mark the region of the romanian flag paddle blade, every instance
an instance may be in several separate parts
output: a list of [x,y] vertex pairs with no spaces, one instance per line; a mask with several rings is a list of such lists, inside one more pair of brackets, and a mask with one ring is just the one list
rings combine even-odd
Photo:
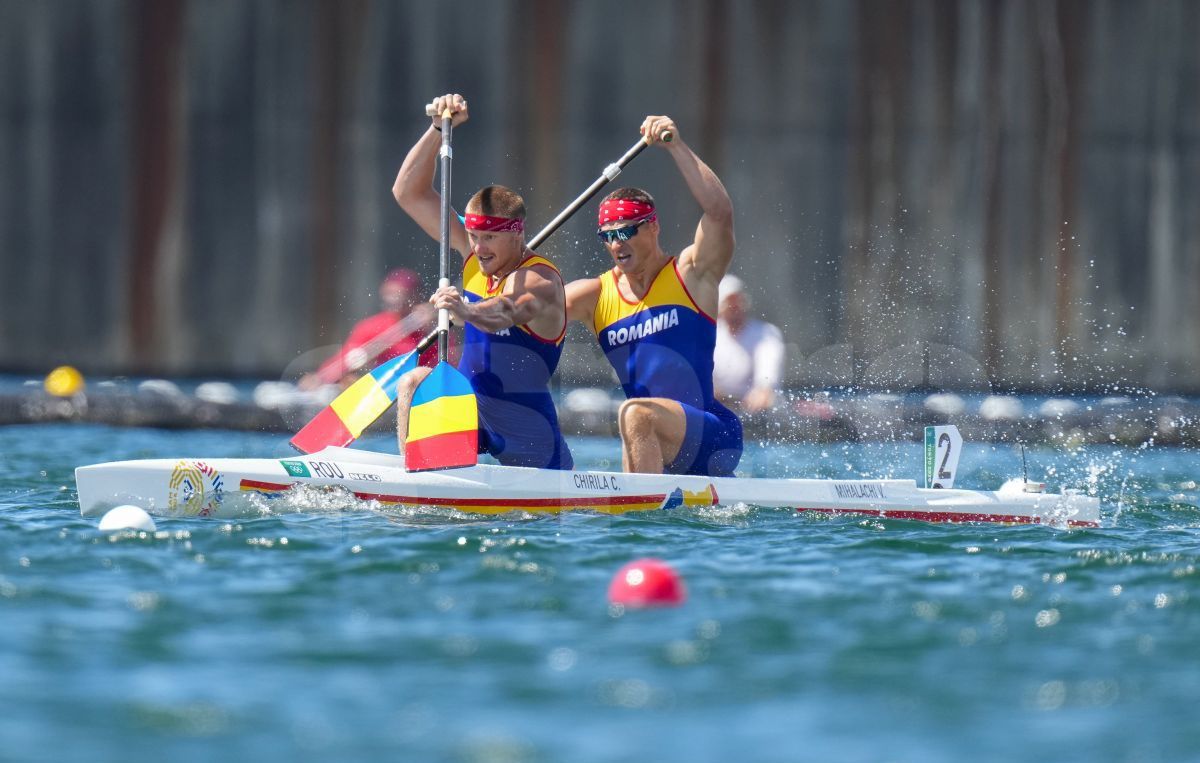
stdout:
[[416,368],[420,350],[415,350],[405,355],[388,361],[366,374],[341,393],[290,440],[291,445],[302,453],[313,453],[330,446],[345,447],[355,440],[395,402],[397,394],[397,383],[402,375]]
[[460,467],[476,465],[478,458],[478,411],[476,398],[469,382],[458,370],[448,363],[438,364],[426,379],[415,389],[408,421],[408,433],[405,445],[405,464],[408,471],[419,471]]

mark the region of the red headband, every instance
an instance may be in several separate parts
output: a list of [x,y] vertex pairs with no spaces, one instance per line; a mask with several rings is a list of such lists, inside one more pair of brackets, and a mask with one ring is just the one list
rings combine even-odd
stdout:
[[655,207],[651,204],[633,199],[609,199],[601,203],[599,210],[599,225],[604,225],[612,222],[640,220],[652,216],[655,212]]
[[522,232],[524,228],[523,220],[519,218],[509,218],[467,213],[464,217],[464,224],[466,229],[472,231],[510,232]]

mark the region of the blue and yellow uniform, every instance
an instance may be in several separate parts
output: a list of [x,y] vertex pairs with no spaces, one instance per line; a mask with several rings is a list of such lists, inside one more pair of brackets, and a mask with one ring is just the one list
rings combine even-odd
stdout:
[[[564,314],[564,325],[557,338],[540,337],[527,326],[515,326],[492,333],[483,331],[468,323],[464,329],[464,345],[458,368],[469,380],[477,396],[479,419],[479,452],[491,453],[504,465],[569,470],[573,465],[572,456],[561,434],[555,408],[548,387],[561,355],[566,326]],[[473,303],[501,295],[506,279],[495,280],[482,272],[473,252],[464,263],[463,288],[465,302]],[[537,255],[528,255],[516,270],[543,264],[559,272],[550,261]]]
[[713,355],[716,332],[716,321],[700,309],[683,284],[673,257],[659,272],[647,293],[639,300],[631,303],[618,289],[616,269],[602,275],[593,326],[598,342],[617,374],[627,398],[652,397],[665,398],[681,402],[688,428],[678,456],[664,468],[670,473],[731,476],[742,454],[742,428],[738,417],[713,397]]

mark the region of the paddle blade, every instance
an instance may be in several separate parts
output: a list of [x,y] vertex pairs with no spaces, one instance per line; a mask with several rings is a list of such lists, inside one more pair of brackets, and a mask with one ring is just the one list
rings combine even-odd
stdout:
[[405,444],[405,464],[408,471],[420,471],[461,467],[476,465],[478,458],[478,411],[476,398],[468,380],[456,368],[444,362],[438,365],[415,390],[409,414],[407,438]]
[[291,445],[302,453],[313,453],[330,446],[345,447],[355,440],[395,402],[398,382],[402,375],[416,368],[419,357],[419,349],[388,361],[366,374],[341,393],[290,440]]

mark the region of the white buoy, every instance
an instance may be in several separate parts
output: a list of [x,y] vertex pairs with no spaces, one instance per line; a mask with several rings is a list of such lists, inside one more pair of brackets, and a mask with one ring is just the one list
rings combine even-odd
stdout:
[[151,532],[156,531],[156,524],[150,515],[143,508],[133,505],[122,505],[113,508],[104,514],[99,523],[99,531],[113,531],[129,529]]
[[166,398],[176,398],[184,396],[182,391],[177,384],[169,380],[163,379],[148,379],[139,383],[137,389],[140,394],[160,396]]
[[1038,414],[1045,418],[1057,418],[1074,413],[1080,408],[1079,404],[1073,400],[1062,398],[1052,398],[1045,401],[1038,407]]
[[959,395],[952,393],[936,393],[928,396],[924,402],[924,407],[929,411],[950,417],[962,415],[966,407],[965,401]]
[[254,388],[253,397],[255,404],[262,408],[275,409],[290,405],[308,402],[306,393],[297,389],[295,385],[289,382],[277,381],[265,381],[260,383]]
[[1014,396],[998,395],[990,395],[980,403],[979,413],[982,418],[989,421],[1008,420],[1017,420],[1024,414],[1024,408],[1020,400]]
[[221,404],[232,404],[237,402],[239,397],[237,389],[233,385],[226,382],[210,381],[199,384],[196,388],[194,393],[197,398],[206,402]]

